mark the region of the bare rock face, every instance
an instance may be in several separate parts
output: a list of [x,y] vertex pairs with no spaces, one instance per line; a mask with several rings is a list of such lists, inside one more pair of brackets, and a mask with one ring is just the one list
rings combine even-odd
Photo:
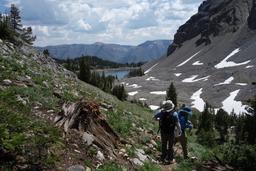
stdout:
[[248,18],[248,25],[250,29],[256,29],[256,0],[254,0],[253,3],[250,14]]
[[66,103],[62,106],[62,110],[55,119],[55,124],[58,126],[63,128],[65,133],[69,133],[69,130],[74,129],[80,131],[83,136],[83,138],[86,142],[89,145],[93,143],[102,149],[109,152],[109,153],[113,153],[114,149],[116,148],[119,141],[119,137],[118,136],[107,123],[105,118],[100,112],[98,104],[91,102],[87,102],[82,100],[76,103]]
[[173,43],[169,46],[167,54],[168,55],[172,54],[177,48],[181,47],[184,42],[193,38],[199,35],[201,36],[196,42],[197,47],[202,44],[207,45],[211,43],[211,37],[214,37],[223,34],[235,32],[246,23],[248,19],[248,25],[250,29],[256,29],[256,4],[255,0],[248,0],[244,1],[238,0],[207,0],[202,3],[199,8],[198,13],[194,15],[183,25],[178,29],[176,34],[175,34]]

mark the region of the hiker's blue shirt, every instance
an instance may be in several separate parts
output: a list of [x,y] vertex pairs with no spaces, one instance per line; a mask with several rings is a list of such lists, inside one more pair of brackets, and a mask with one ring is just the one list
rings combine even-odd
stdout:
[[187,122],[187,120],[185,116],[180,113],[182,112],[179,112],[178,115],[179,121],[181,126],[181,130],[185,130],[187,128],[192,129],[192,125],[191,124]]

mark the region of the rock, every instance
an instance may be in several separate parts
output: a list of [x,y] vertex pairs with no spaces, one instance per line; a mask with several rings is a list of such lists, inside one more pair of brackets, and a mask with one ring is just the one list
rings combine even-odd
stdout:
[[44,81],[42,82],[45,87],[49,88],[49,86],[47,82],[48,81]]
[[100,151],[98,151],[96,156],[98,160],[102,161],[105,160],[104,154]]
[[19,95],[15,96],[17,97],[17,101],[22,103],[23,105],[27,105],[27,101],[24,99]]
[[12,84],[12,81],[8,79],[4,79],[6,80],[3,80],[3,84],[6,86],[8,86]]
[[138,158],[133,158],[132,161],[135,165],[139,165],[142,166],[143,165],[143,161],[142,163]]
[[151,138],[150,142],[152,145],[157,146],[157,143],[152,139]]
[[74,165],[70,167],[66,170],[69,171],[86,171],[84,167],[81,165]]
[[136,127],[136,124],[134,123],[132,123],[132,127]]
[[3,42],[0,38],[0,43],[4,43]]
[[125,153],[126,153],[126,150],[122,148],[121,150],[120,148],[120,152]]
[[85,171],[91,171],[91,168],[88,167],[87,166]]
[[95,139],[94,136],[86,132],[84,132],[83,135],[82,139],[83,139],[85,143],[89,146],[93,143],[94,139]]
[[143,155],[145,154],[144,150],[140,149],[137,149],[135,153],[136,155],[139,159],[139,160],[143,162],[148,159],[147,155]]

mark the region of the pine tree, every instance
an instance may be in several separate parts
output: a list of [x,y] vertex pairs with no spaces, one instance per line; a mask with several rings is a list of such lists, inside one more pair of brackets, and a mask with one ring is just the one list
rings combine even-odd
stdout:
[[174,104],[176,108],[177,106],[177,96],[176,89],[173,83],[171,83],[167,91],[166,100],[171,100]]
[[21,36],[24,41],[29,44],[32,45],[35,40],[36,40],[36,36],[33,36],[32,29],[31,27],[26,27],[28,28],[23,28],[23,30]]
[[79,62],[79,79],[85,82],[89,83],[91,79],[91,74],[89,65],[86,63],[84,59],[81,59]]
[[220,135],[220,140],[222,143],[226,141],[226,137],[228,134],[228,128],[230,125],[229,126],[230,120],[230,118],[227,112],[222,109],[219,109],[216,115],[215,120],[215,127],[219,133]]
[[15,6],[17,5],[11,4],[10,13],[10,21],[11,27],[15,32],[20,33],[22,30],[21,18],[19,9]]

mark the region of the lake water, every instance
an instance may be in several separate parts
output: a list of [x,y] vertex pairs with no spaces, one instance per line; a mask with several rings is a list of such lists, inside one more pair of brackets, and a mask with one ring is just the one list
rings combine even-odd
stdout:
[[111,76],[109,75],[116,77],[116,75],[119,80],[125,78],[128,74],[130,70],[105,70],[104,73],[105,71],[105,76]]

